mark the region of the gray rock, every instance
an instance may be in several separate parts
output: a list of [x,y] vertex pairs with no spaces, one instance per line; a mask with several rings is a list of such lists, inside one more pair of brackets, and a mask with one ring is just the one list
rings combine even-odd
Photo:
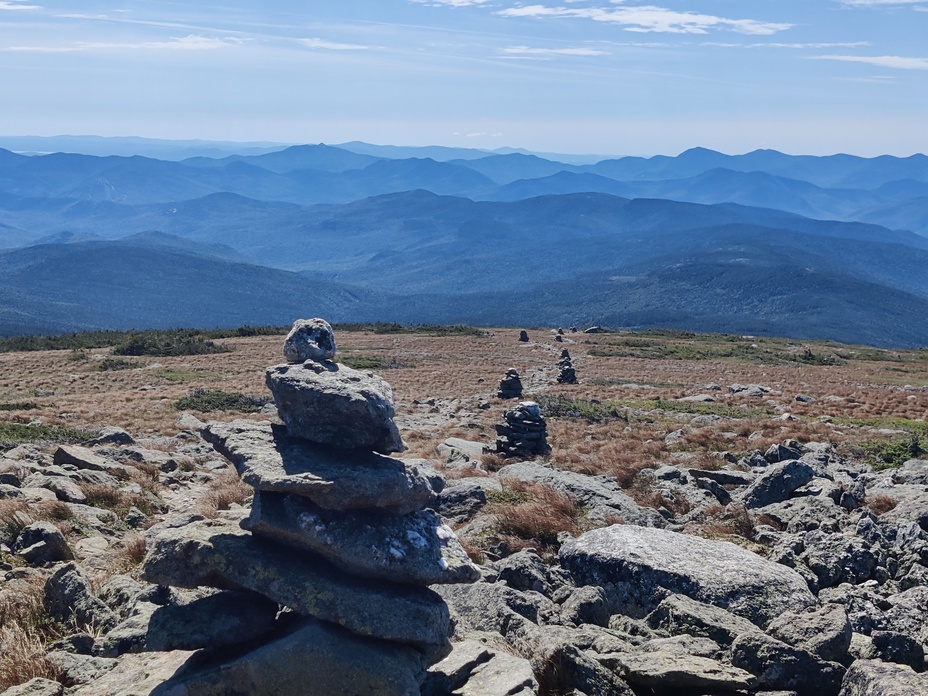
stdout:
[[299,365],[280,365],[269,368],[266,373],[266,384],[273,394],[279,415],[290,435],[318,443],[347,449],[356,448],[370,449],[385,454],[404,451],[405,446],[393,419],[395,414],[393,393],[388,383],[371,372],[364,372],[334,363],[307,362]]
[[772,466],[765,470],[742,494],[741,500],[748,508],[758,508],[788,499],[795,490],[810,482],[815,475],[815,471],[809,464],[796,460],[790,460]]
[[146,649],[148,627],[152,615],[160,607],[147,602],[139,602],[134,605],[130,615],[110,630],[101,638],[96,641],[93,650],[94,654],[101,657],[115,658],[126,653],[135,652],[140,652]]
[[437,587],[436,591],[447,603],[453,617],[454,640],[466,640],[476,632],[492,632],[503,636],[508,644],[520,650],[532,650],[538,639],[538,624],[547,613],[553,616],[557,613],[553,604],[538,593],[520,592],[501,583],[481,583],[469,585],[445,585]]
[[51,616],[66,624],[73,622],[80,627],[89,627],[93,629],[106,631],[116,626],[120,619],[105,603],[92,594],[89,580],[78,565],[72,562],[58,568],[47,580],[44,587],[44,602],[46,610]]
[[710,540],[659,529],[624,525],[615,526],[591,531],[565,543],[559,553],[561,563],[577,583],[602,586],[614,605],[625,605],[642,616],[652,610],[669,594],[682,594],[702,602],[719,606],[762,627],[783,611],[811,606],[815,600],[801,576],[791,569],[769,561],[729,542]]
[[32,679],[25,683],[20,685],[11,687],[3,691],[3,696],[61,696],[64,687],[61,683],[40,677]]
[[561,614],[567,620],[577,625],[590,624],[607,627],[611,616],[603,589],[595,586],[583,586],[573,590],[561,606]]
[[[114,659],[83,655],[60,651],[47,653],[47,658],[59,671],[59,678],[65,683],[78,685],[93,683],[115,667],[118,661]],[[101,691],[93,691],[94,696],[104,693]]]
[[928,674],[917,674],[910,667],[873,660],[856,660],[848,670],[843,681],[840,696],[914,696],[928,693]]
[[547,566],[533,549],[524,549],[496,562],[491,566],[498,572],[498,579],[513,588],[521,591],[530,590],[546,595],[550,594],[551,589]]
[[746,671],[709,658],[682,654],[675,652],[653,651],[645,653],[616,653],[598,657],[599,661],[614,670],[625,680],[633,685],[657,689],[662,692],[676,689],[704,693],[712,693],[736,691],[752,688],[756,682],[756,678]]
[[529,661],[474,640],[467,640],[453,645],[452,653],[442,661],[431,667],[422,688],[422,696],[534,696],[538,687]]
[[904,634],[892,631],[873,631],[870,636],[876,656],[884,661],[907,665],[919,672],[925,671],[925,656],[923,647],[917,640]]
[[28,477],[22,484],[27,487],[44,488],[53,492],[58,500],[68,502],[81,504],[86,502],[86,496],[83,491],[76,483],[65,477],[61,476],[47,476],[39,474],[35,474]]
[[712,639],[683,634],[666,638],[655,638],[639,646],[639,650],[646,652],[657,652],[696,656],[717,659],[723,652],[722,647]]
[[798,449],[788,447],[778,444],[773,444],[764,454],[764,458],[771,464],[798,459],[802,456],[802,452]]
[[107,426],[100,429],[97,437],[92,440],[89,444],[96,446],[103,445],[130,445],[135,443],[134,439],[128,432],[121,428],[112,426]]
[[449,625],[448,609],[438,596],[428,589],[370,582],[351,576],[308,554],[296,554],[286,548],[255,538],[231,521],[219,519],[164,523],[149,530],[149,552],[143,564],[142,575],[147,581],[178,587],[194,588],[205,585],[222,589],[247,589],[258,593],[302,615],[336,623],[355,633],[414,645],[435,656],[442,657],[446,654]]
[[273,630],[278,609],[277,604],[255,593],[235,591],[223,591],[195,600],[187,605],[168,605],[157,608],[152,614],[147,628],[146,641],[147,649],[158,651],[212,649],[253,640],[268,634]]
[[152,692],[152,696],[229,696],[233,694],[304,694],[308,696],[373,696],[420,696],[419,682],[424,675],[422,657],[414,648],[365,639],[323,622],[308,621],[300,628],[243,655],[217,665],[183,670]]
[[12,551],[31,564],[39,564],[70,560],[74,558],[73,552],[59,529],[51,523],[41,521],[29,524],[20,531],[12,547]]
[[484,443],[455,438],[448,438],[440,444],[436,448],[439,455],[444,457],[446,464],[455,465],[469,465],[479,461],[486,450]]
[[425,460],[398,460],[383,455],[361,450],[348,451],[311,443],[289,436],[283,427],[250,420],[237,420],[230,423],[210,423],[202,432],[203,437],[232,462],[245,483],[259,490],[293,494],[305,497],[321,507],[336,510],[359,509],[379,509],[402,515],[435,504],[437,491],[441,490],[442,480]]
[[805,536],[805,550],[799,557],[816,576],[820,588],[832,587],[845,582],[860,584],[873,577],[878,564],[878,558],[862,538],[839,533],[825,534],[818,532],[811,532]]
[[694,600],[684,595],[674,594],[661,601],[657,608],[645,618],[646,624],[652,628],[666,631],[672,635],[684,634],[708,638],[724,647],[730,646],[738,636],[746,633],[759,632],[759,628],[746,619],[731,613],[722,608]]
[[181,651],[175,651],[168,653],[147,653],[127,654],[118,659],[86,658],[106,664],[108,668],[100,670],[92,680],[77,681],[77,685],[68,689],[67,696],[164,696],[163,685],[191,659],[193,653]]
[[129,471],[123,466],[109,461],[98,455],[88,448],[75,445],[61,445],[56,450],[53,457],[54,464],[59,465],[69,464],[77,468],[103,472],[124,479],[129,478]]
[[474,517],[487,503],[486,487],[479,482],[470,479],[465,481],[458,480],[445,487],[439,496],[437,507],[438,512],[446,519],[455,524],[460,524]]
[[283,354],[288,363],[295,364],[310,360],[318,362],[334,360],[336,352],[336,345],[333,330],[330,324],[324,320],[319,318],[296,320],[286,338],[283,347]]
[[726,485],[739,486],[748,485],[754,481],[755,475],[749,472],[733,471],[724,469],[712,470],[698,469],[692,468],[688,470],[689,475],[695,479],[700,478],[704,478],[712,480],[724,486]]
[[361,511],[325,511],[299,496],[259,491],[255,494],[250,515],[241,526],[259,536],[270,538],[292,547],[317,553],[347,572],[367,578],[419,585],[443,583],[474,582],[480,577],[480,572],[469,559],[454,533],[433,510],[422,510],[404,515],[394,515]]
[[851,645],[852,629],[845,608],[839,605],[827,605],[813,612],[799,613],[789,611],[774,620],[767,628],[766,632],[771,636],[794,647],[801,648],[826,661],[844,663]]
[[740,636],[731,647],[731,664],[758,677],[758,686],[773,689],[794,690],[802,696],[837,696],[846,669],[836,663],[823,661],[808,652],[788,645],[762,633],[753,633]]
[[640,507],[623,491],[615,480],[608,477],[596,476],[588,476],[574,472],[561,470],[535,462],[520,462],[502,467],[497,474],[500,481],[514,481],[544,484],[573,497],[587,510],[590,518],[598,521],[620,518],[626,522],[648,526],[665,526],[665,521],[656,511]]

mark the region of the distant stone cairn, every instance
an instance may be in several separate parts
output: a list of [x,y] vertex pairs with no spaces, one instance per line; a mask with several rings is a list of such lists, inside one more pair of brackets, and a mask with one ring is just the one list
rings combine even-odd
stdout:
[[504,399],[521,398],[523,393],[523,387],[519,373],[516,369],[510,368],[506,373],[503,379],[500,381],[497,394],[498,398]]
[[503,422],[496,426],[497,437],[494,450],[503,457],[521,457],[526,458],[551,452],[547,442],[547,434],[546,423],[541,413],[540,406],[534,401],[523,401],[511,409],[505,410]]
[[563,384],[575,384],[578,382],[576,375],[568,349],[562,350],[560,359],[557,364],[559,371],[557,382]]
[[521,342],[529,342],[529,338],[528,334],[526,330],[521,330],[519,336],[518,341]]
[[321,319],[296,322],[283,350],[289,363],[268,368],[266,376],[284,426],[249,420],[207,424],[202,435],[233,463],[244,482],[255,489],[251,511],[210,519],[194,516],[166,522],[152,530],[143,575],[149,581],[168,586],[232,588],[287,611],[272,619],[279,624],[260,640],[231,650],[229,661],[179,679],[191,693],[203,693],[210,680],[261,679],[264,693],[337,693],[348,696],[418,694],[427,667],[450,653],[448,606],[429,584],[475,582],[480,575],[454,534],[433,509],[445,482],[425,460],[398,460],[385,455],[404,448],[395,424],[393,394],[388,384],[376,375],[334,363],[335,343],[331,327]]

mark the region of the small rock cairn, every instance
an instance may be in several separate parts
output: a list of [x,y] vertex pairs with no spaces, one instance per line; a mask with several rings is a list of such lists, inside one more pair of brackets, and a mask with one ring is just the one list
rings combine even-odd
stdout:
[[525,342],[525,343],[529,342],[529,336],[526,330],[520,330],[519,336],[518,339],[519,342]]
[[561,357],[557,364],[559,371],[557,382],[564,384],[577,384],[577,378],[568,349],[564,348],[561,353]]
[[519,373],[516,369],[510,368],[506,373],[503,379],[500,381],[497,394],[498,398],[504,399],[521,398],[523,393],[523,387]]
[[449,654],[449,610],[428,584],[475,582],[480,576],[454,534],[431,508],[444,482],[425,460],[400,460],[385,455],[406,449],[395,424],[392,389],[381,377],[335,363],[335,341],[330,324],[320,319],[296,321],[283,347],[287,363],[270,367],[265,376],[284,426],[248,420],[207,424],[202,435],[234,464],[243,481],[256,490],[248,517],[169,521],[152,530],[142,574],[152,583],[188,588],[203,586],[244,590],[288,609],[289,622],[235,658],[244,675],[262,674],[273,682],[249,693],[417,694],[427,666]]
[[546,423],[541,413],[540,407],[535,401],[523,401],[511,409],[506,410],[504,414],[504,421],[496,426],[497,437],[494,451],[504,457],[529,457],[545,454],[550,451],[547,441]]

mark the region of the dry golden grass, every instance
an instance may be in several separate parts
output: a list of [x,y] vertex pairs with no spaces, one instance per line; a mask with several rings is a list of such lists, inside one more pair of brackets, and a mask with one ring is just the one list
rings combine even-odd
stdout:
[[47,641],[61,637],[58,628],[45,613],[43,585],[39,578],[18,578],[5,583],[0,591],[0,689],[5,689],[37,677],[42,677],[55,680],[59,677],[59,670],[46,659],[44,646]]
[[232,504],[243,505],[248,497],[253,493],[252,488],[243,483],[235,471],[230,468],[219,473],[208,483],[195,508],[196,512],[210,518],[215,518],[221,510],[228,510]]

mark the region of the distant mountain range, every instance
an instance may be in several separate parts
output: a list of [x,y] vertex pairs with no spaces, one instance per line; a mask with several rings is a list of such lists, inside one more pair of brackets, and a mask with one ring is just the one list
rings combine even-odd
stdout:
[[283,323],[309,313],[338,319],[567,325],[660,326],[857,341],[882,345],[928,345],[928,162],[928,158],[795,157],[768,150],[733,156],[697,148],[675,157],[632,158],[570,163],[521,152],[497,154],[451,148],[408,149],[350,143],[341,146],[249,147],[179,160],[61,153],[28,156],[0,149],[0,249],[0,329],[0,333],[74,330],[78,328]]

